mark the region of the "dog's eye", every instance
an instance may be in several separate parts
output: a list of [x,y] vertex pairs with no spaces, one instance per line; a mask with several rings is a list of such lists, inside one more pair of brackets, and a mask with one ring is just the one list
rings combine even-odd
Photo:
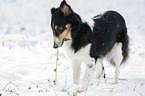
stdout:
[[60,34],[63,30],[63,27],[57,27],[59,28],[55,29],[56,33]]
[[63,27],[60,27],[57,29],[60,33],[63,29]]

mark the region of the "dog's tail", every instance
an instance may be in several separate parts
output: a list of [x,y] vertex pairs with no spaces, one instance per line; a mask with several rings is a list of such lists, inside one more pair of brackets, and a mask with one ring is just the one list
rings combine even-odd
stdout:
[[125,27],[121,34],[120,39],[120,40],[122,43],[122,52],[123,58],[122,63],[126,61],[129,55],[129,36],[127,34],[127,28]]

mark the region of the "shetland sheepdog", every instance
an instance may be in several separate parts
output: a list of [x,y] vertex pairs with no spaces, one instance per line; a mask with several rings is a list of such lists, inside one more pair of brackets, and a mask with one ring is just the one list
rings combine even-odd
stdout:
[[83,18],[73,11],[70,5],[69,6],[65,0],[63,0],[58,8],[52,8],[51,11],[51,27],[53,32],[54,42],[54,48],[58,48],[62,46],[64,46],[66,52],[68,56],[71,60],[72,61],[73,77],[73,81],[74,85],[79,83],[80,71],[80,66],[82,62],[86,64],[86,68],[83,79],[81,87],[81,90],[86,90],[91,79],[95,71],[100,74],[104,71],[103,60],[105,58],[112,64],[115,66],[115,83],[118,83],[119,79],[119,66],[127,60],[129,52],[129,37],[127,34],[127,29],[126,24],[124,19],[118,12],[114,11],[106,11],[105,13],[101,14],[95,16],[89,20],[83,20]]

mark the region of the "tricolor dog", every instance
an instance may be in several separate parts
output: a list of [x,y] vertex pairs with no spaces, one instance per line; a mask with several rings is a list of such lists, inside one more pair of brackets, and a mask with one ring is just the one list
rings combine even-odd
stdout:
[[[103,62],[102,62],[105,57],[109,62],[115,66],[115,83],[118,83],[119,77],[119,68],[120,64],[124,63],[126,60],[128,56],[129,52],[128,43],[129,45],[129,38],[127,34],[127,30],[125,21],[123,17],[118,13],[114,11],[108,11],[103,14],[102,14],[95,16],[89,20],[86,21],[73,11],[71,7],[67,4],[65,0],[63,0],[58,8],[52,8],[51,11],[51,16],[52,14],[51,21],[51,25],[53,33],[54,41],[54,48],[58,48],[62,46],[64,46],[65,49],[68,56],[71,60],[72,61],[73,77],[73,81],[74,85],[79,83],[80,71],[80,66],[83,61],[86,65],[86,68],[83,79],[81,87],[82,90],[86,90],[91,79],[95,71],[96,71],[101,74],[104,69]],[[102,70],[95,70],[99,68],[96,66],[101,66],[100,69]]]

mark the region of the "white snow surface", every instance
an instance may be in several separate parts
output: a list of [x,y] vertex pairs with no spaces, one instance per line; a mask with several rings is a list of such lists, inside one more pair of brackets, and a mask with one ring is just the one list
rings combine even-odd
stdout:
[[[0,96],[72,96],[80,87],[85,67],[85,65],[80,66],[82,67],[80,82],[79,85],[73,85],[72,71],[71,64],[70,60],[64,55],[63,48],[59,48],[58,73],[57,83],[55,86],[53,82],[55,78],[55,72],[54,72],[56,61],[56,50],[52,48],[53,46],[53,39],[52,32],[50,27],[51,19],[50,8],[59,6],[61,1],[55,0],[0,0]],[[81,0],[67,0],[68,4],[70,4],[73,10],[81,15],[91,18],[96,15],[108,10],[114,10],[120,13],[125,18],[127,26],[130,39],[130,55],[128,61],[120,67],[120,78],[124,79],[126,80],[120,80],[118,84],[114,84],[114,74],[115,68],[106,61],[104,59],[104,63],[106,75],[106,81],[101,77],[100,81],[94,78],[93,79],[88,88],[87,92],[78,93],[76,96],[145,96],[145,42],[144,44],[145,36],[145,0]]]

